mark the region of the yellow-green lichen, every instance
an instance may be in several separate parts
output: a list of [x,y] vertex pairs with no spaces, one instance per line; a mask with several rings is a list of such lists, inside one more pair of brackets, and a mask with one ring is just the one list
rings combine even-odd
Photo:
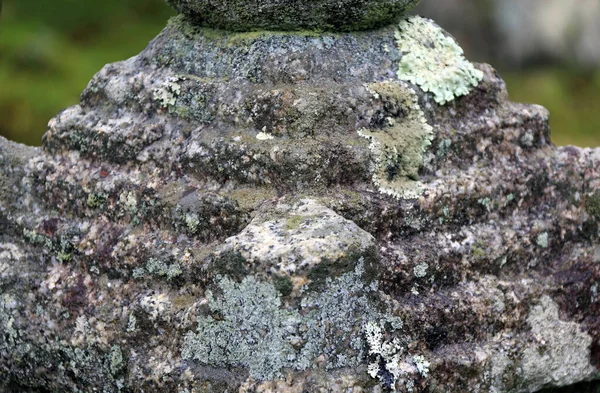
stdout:
[[288,230],[296,230],[300,228],[305,218],[305,217],[298,215],[293,215],[288,217],[286,221],[285,228]]
[[415,16],[402,21],[399,25],[396,34],[396,39],[403,56],[399,65],[398,78],[404,81],[408,81],[419,86],[426,92],[432,93],[436,102],[442,105],[452,101],[457,97],[466,95],[483,80],[483,72],[475,68],[464,56],[462,48],[457,44],[453,38],[445,34],[441,28],[431,21],[421,17]]
[[358,131],[359,135],[371,141],[370,149],[374,156],[373,183],[378,186],[380,192],[402,199],[418,198],[423,192],[422,184],[418,181],[419,171],[423,164],[424,154],[431,144],[433,137],[433,128],[429,125],[418,103],[418,98],[415,92],[406,84],[402,82],[379,82],[368,86],[376,99],[380,99],[385,103],[401,109],[403,117],[388,117],[386,124],[383,129],[362,129]]
[[87,202],[87,206],[93,209],[99,208],[100,207],[105,203],[107,199],[107,195],[105,194],[95,194],[93,193],[88,195]]

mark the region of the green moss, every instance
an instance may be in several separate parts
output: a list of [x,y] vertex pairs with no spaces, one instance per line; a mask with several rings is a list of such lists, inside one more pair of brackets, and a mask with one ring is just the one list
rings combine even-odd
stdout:
[[273,284],[276,290],[284,297],[285,297],[289,296],[292,292],[293,288],[293,284],[289,276],[276,276],[274,277],[273,278]]
[[598,221],[600,221],[600,190],[596,190],[593,194],[589,195],[586,200],[586,211],[593,217]]
[[181,14],[169,19],[168,26],[183,33],[186,38],[190,39],[194,39],[200,36],[213,41],[221,41],[223,47],[243,46],[260,38],[265,38],[273,36],[287,36],[318,37],[323,36],[321,32],[312,30],[288,31],[266,30],[257,30],[242,32],[238,32],[211,28],[198,25],[185,16]]
[[378,262],[379,258],[375,247],[371,247],[365,250],[350,250],[347,256],[333,261],[325,258],[318,264],[314,268],[310,270],[307,276],[310,281],[309,289],[313,291],[318,291],[323,289],[329,280],[351,272],[355,270],[357,264],[361,263],[363,267],[362,279],[369,283],[376,280],[379,276]]
[[265,201],[277,197],[277,191],[271,188],[262,188],[255,187],[251,188],[237,188],[227,194],[232,200],[236,201],[242,210],[253,210],[257,208],[261,204]]
[[436,102],[442,105],[452,101],[457,97],[466,95],[483,80],[483,73],[464,58],[462,49],[457,43],[432,21],[419,17],[411,17],[401,22],[397,30],[396,39],[400,49],[404,54],[401,60],[398,72],[398,78],[412,83],[419,86],[426,92],[432,93]]
[[225,251],[216,256],[210,265],[209,269],[212,274],[225,276],[233,278],[236,282],[241,282],[244,277],[248,276],[249,272],[246,266],[247,262],[240,252],[236,251]]

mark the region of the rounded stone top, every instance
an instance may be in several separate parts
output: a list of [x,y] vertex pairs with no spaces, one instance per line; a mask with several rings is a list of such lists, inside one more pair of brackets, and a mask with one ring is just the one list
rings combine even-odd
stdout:
[[418,3],[421,0],[256,0],[252,1],[242,0],[165,0],[178,11],[190,17],[197,24],[214,28],[236,31],[251,31],[262,30],[283,31],[306,30],[329,31],[347,31],[364,30],[392,23]]

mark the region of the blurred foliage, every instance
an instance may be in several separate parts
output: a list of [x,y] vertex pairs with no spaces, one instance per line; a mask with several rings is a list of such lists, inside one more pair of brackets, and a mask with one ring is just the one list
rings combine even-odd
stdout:
[[[77,103],[81,92],[91,78],[104,64],[125,59],[139,53],[164,26],[173,12],[162,0],[85,0],[5,0],[0,27],[0,134],[13,140],[33,145],[39,145],[48,120],[64,108]],[[556,144],[575,144],[583,146],[600,146],[600,71],[583,73],[555,68],[516,72],[502,72],[514,101],[538,103],[551,110],[553,139]]]
[[49,119],[61,110],[78,102],[80,94],[91,78],[104,64],[128,58],[140,52],[165,25],[167,20],[174,13],[163,0],[120,0],[116,1],[92,0],[9,0],[4,2],[0,24],[0,134],[12,140],[32,145],[39,145]]
[[506,82],[510,96],[513,101],[539,104],[547,108],[550,112],[550,122],[553,142],[558,145],[567,145],[571,144],[588,147],[600,147],[600,70],[595,72],[553,68],[548,68],[517,72],[500,72]]

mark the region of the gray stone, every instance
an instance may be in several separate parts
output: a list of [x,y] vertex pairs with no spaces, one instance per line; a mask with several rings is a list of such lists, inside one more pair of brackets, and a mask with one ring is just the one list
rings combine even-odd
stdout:
[[[41,149],[0,141],[0,391],[302,392],[306,391],[527,392],[600,379],[599,240],[600,150],[552,146],[546,109],[510,102],[502,79],[491,66],[466,62],[455,42],[430,21],[415,18],[398,25],[360,33],[273,33],[239,34],[201,28],[178,16],[138,57],[104,67],[91,81],[78,104],[52,118]],[[420,59],[434,57],[447,66],[451,87],[423,70]],[[413,33],[413,24],[437,42],[400,45],[398,40]],[[416,85],[399,79],[400,68],[410,69]],[[436,91],[453,91],[446,101],[436,100]]]
[[240,31],[273,30],[278,31],[303,30],[330,31],[349,31],[370,29],[393,23],[421,0],[260,0],[256,2],[249,2],[241,0],[225,0],[221,1],[207,0],[167,0],[176,10],[190,17],[199,25],[227,30]]

